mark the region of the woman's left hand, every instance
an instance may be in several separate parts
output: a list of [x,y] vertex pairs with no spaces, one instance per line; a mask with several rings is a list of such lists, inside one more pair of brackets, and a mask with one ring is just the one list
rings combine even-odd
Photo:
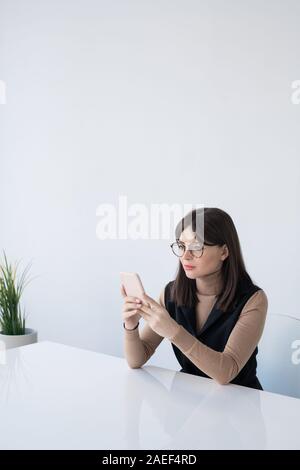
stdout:
[[169,313],[166,309],[153,299],[144,293],[141,298],[142,302],[142,306],[139,307],[137,311],[142,317],[148,323],[152,330],[158,334],[163,337],[170,338],[174,336],[178,330],[179,324],[173,319],[172,319]]

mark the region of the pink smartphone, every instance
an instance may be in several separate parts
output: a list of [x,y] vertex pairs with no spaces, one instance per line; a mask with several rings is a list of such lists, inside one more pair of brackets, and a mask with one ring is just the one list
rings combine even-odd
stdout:
[[120,273],[121,277],[121,281],[125,289],[127,297],[128,296],[132,296],[141,299],[143,293],[145,293],[141,280],[138,274],[133,272],[122,272]]

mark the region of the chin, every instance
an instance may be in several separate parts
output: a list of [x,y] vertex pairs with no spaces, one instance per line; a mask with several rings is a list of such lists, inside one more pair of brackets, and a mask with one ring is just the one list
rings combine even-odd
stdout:
[[196,274],[198,273],[192,272],[187,271],[185,272],[186,276],[187,277],[191,279],[194,279],[200,276]]

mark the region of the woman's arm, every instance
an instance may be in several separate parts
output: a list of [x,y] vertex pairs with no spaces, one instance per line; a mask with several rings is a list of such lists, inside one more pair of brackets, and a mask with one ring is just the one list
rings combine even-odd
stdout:
[[[139,368],[143,366],[149,359],[153,354],[158,346],[164,338],[152,330],[150,326],[146,323],[140,334],[139,328],[132,330],[125,330],[124,339],[124,346],[125,356],[128,363],[131,368]],[[160,294],[158,302],[164,307],[164,288]]]
[[207,375],[221,384],[226,384],[233,380],[244,366],[255,349],[261,337],[264,327],[268,305],[267,296],[263,290],[259,290],[251,296],[245,305],[236,324],[229,337],[223,352],[219,352],[209,348],[187,331],[182,325],[178,325],[177,333],[168,339],[174,344],[183,352],[185,356]]

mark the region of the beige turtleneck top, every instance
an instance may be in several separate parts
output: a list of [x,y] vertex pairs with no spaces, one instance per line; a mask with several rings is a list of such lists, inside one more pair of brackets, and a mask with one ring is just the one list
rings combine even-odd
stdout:
[[[178,324],[177,332],[168,339],[182,351],[186,357],[207,375],[221,384],[226,384],[234,379],[249,359],[260,339],[264,328],[268,305],[267,296],[263,290],[259,290],[252,295],[243,308],[239,318],[229,337],[223,352],[218,352],[207,346],[186,330],[183,326]],[[124,330],[124,349],[126,360],[131,368],[141,368],[153,354],[160,343],[164,338],[159,335],[146,323],[142,331],[138,328],[132,331]],[[197,333],[199,332],[210,313],[216,300],[216,295],[198,294],[199,301],[196,308],[196,315]],[[164,289],[162,289],[158,302],[164,307]]]

